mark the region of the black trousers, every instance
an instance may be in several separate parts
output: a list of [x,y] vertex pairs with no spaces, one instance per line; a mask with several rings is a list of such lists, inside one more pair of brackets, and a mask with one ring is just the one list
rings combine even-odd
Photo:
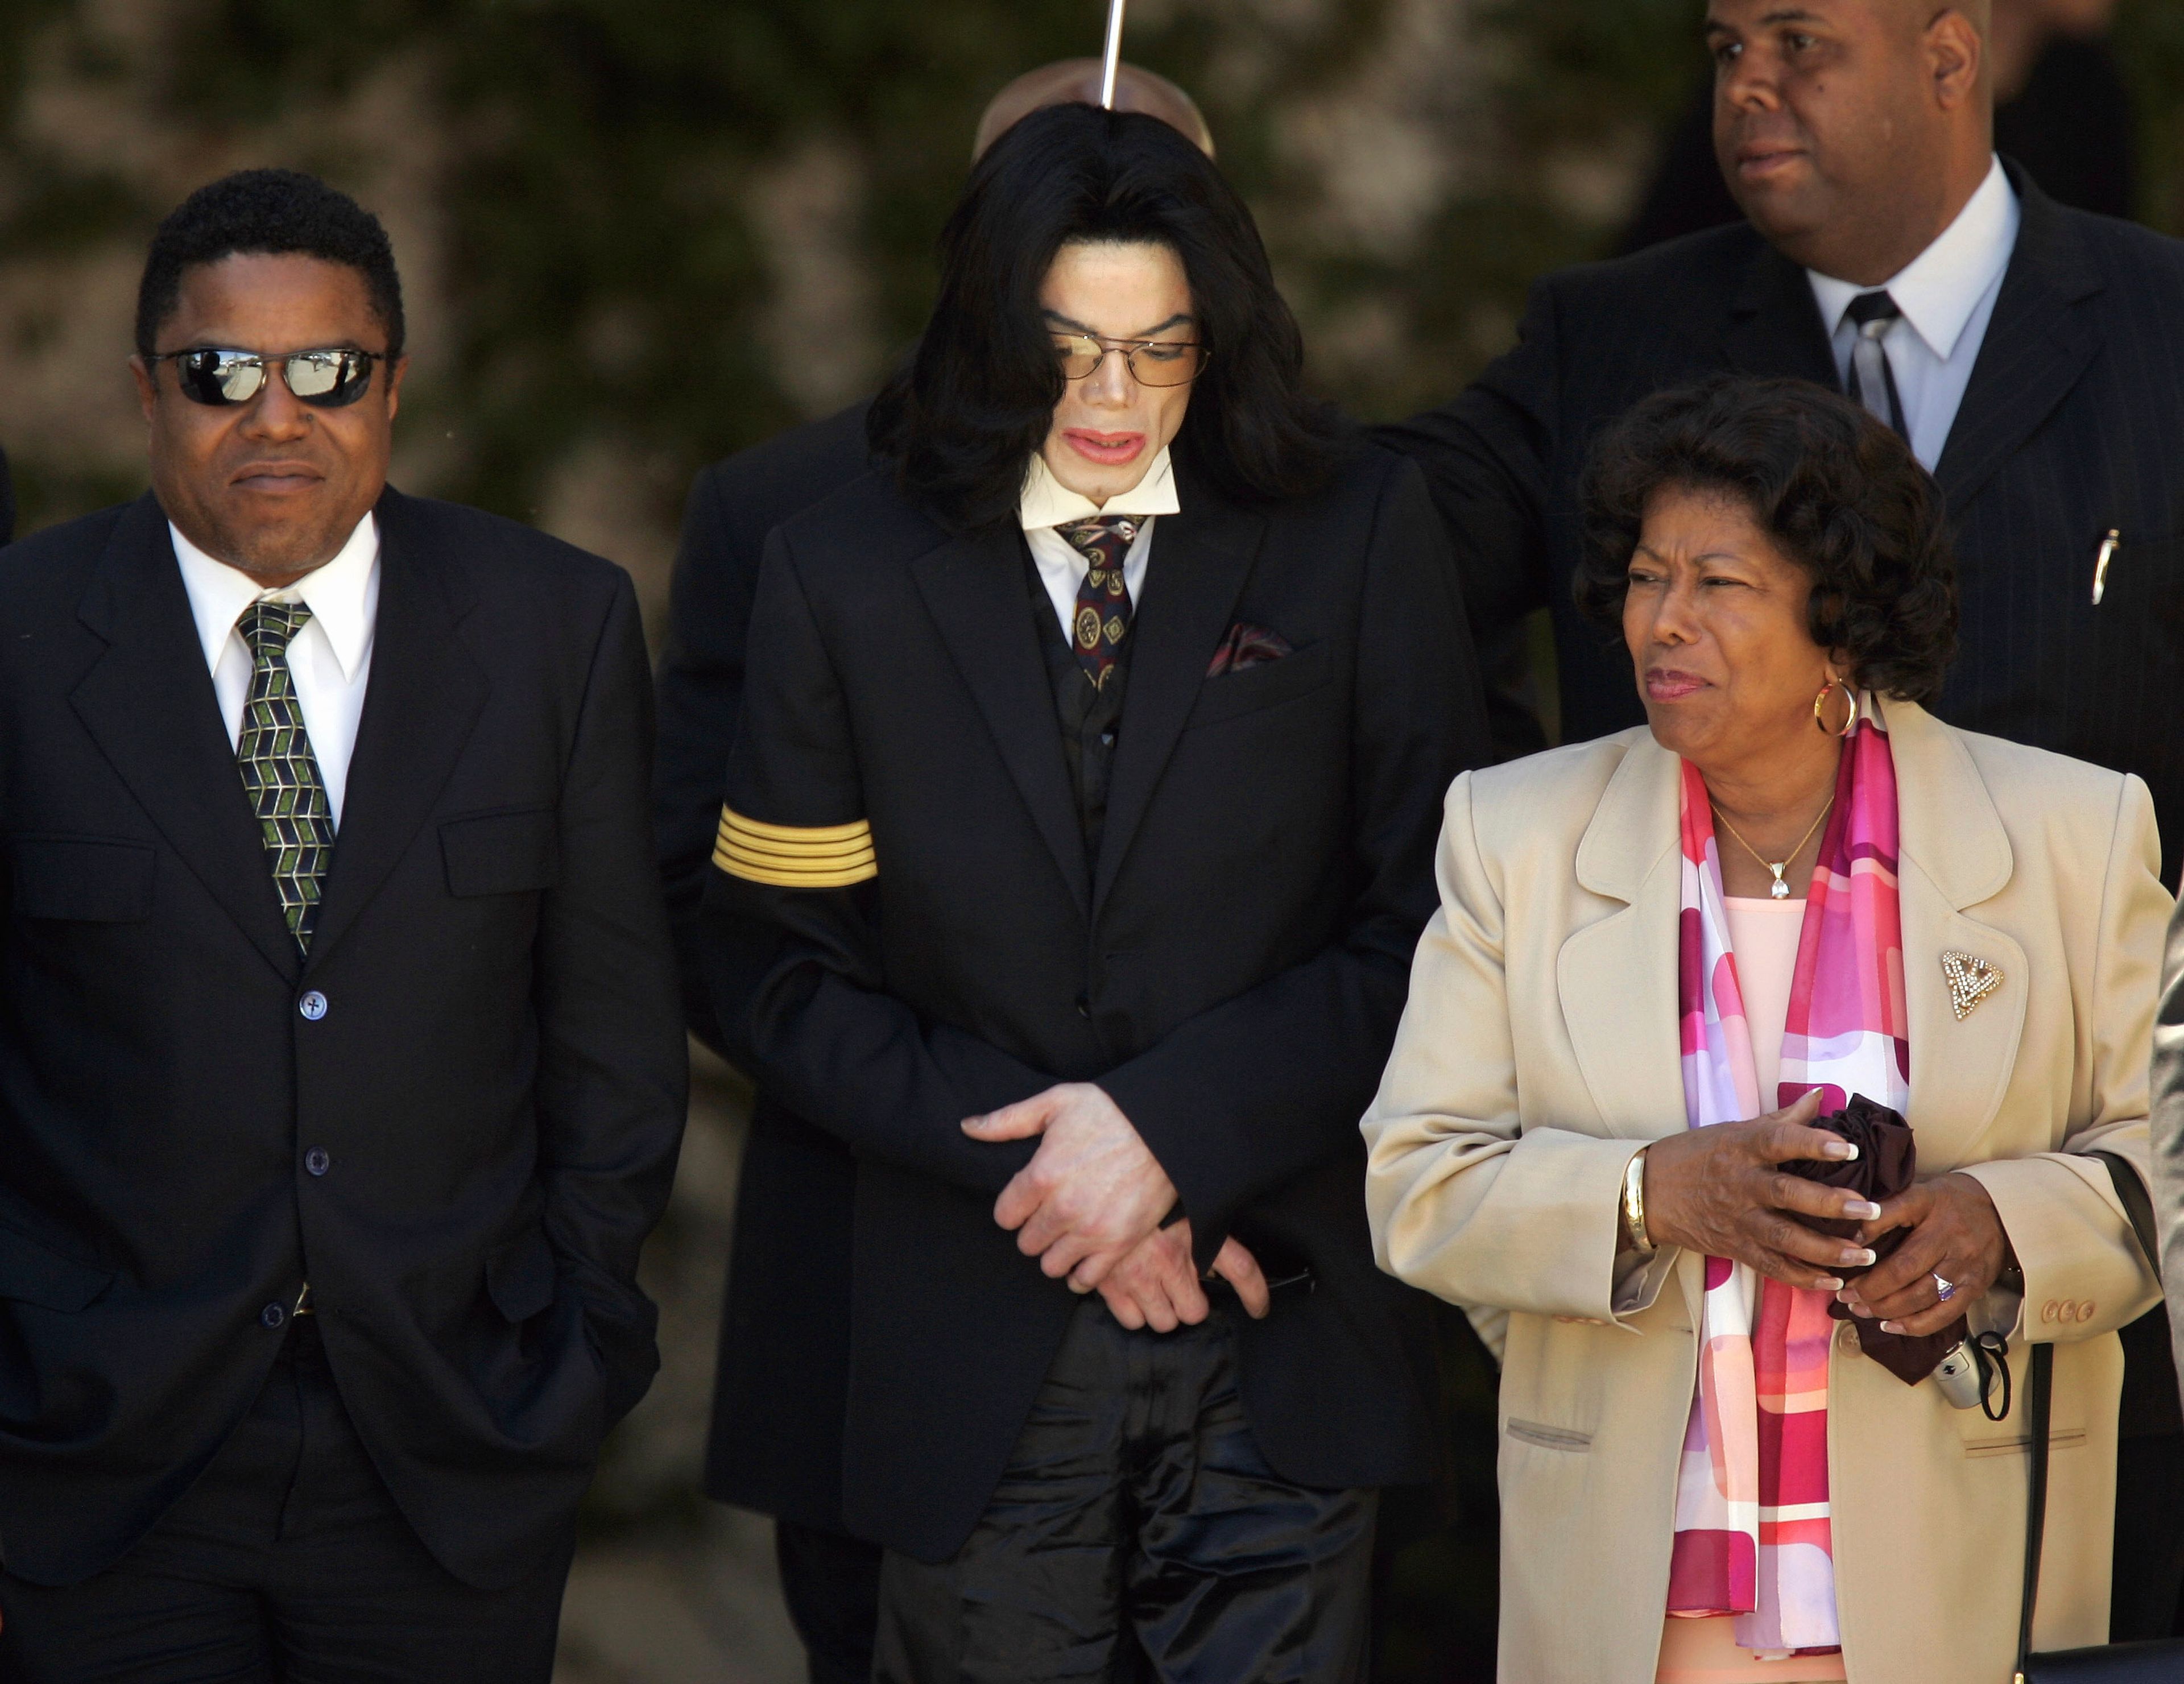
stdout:
[[1201,1326],[1167,1335],[1124,1330],[1095,1297],[1078,1310],[985,1515],[955,1559],[933,1566],[889,1551],[882,1569],[876,1684],[1096,1684],[1154,1679],[1163,1684],[1361,1684],[1367,1674],[1375,1492],[1305,1488],[1281,1478],[1261,1456],[1238,1397],[1231,1324],[1219,1310]]
[[868,1684],[872,1676],[882,1552],[879,1547],[839,1533],[777,1520],[776,1553],[784,1603],[807,1654],[811,1684]]
[[2125,1437],[2119,1443],[2110,1640],[2115,1643],[2184,1635],[2184,1436],[2175,1434]]
[[13,1684],[546,1684],[552,1673],[560,1608],[574,1543],[573,1518],[547,1564],[509,1589],[481,1592],[454,1579],[424,1548],[376,1474],[341,1402],[312,1317],[298,1317],[255,1405],[198,1481],[116,1565],[72,1586],[42,1586],[0,1573],[0,1680]]

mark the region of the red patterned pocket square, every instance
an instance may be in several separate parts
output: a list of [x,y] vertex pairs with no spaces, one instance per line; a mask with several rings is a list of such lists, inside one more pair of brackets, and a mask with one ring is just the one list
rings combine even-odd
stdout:
[[1268,628],[1240,622],[1233,625],[1213,655],[1206,675],[1211,678],[1279,660],[1293,652],[1292,645],[1280,634]]

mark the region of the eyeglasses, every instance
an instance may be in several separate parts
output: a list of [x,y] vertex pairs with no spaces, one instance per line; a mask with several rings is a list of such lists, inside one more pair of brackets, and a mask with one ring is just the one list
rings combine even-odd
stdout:
[[1111,340],[1085,333],[1053,334],[1054,348],[1065,378],[1072,382],[1091,377],[1103,365],[1108,354],[1121,353],[1132,376],[1139,384],[1150,388],[1173,388],[1190,384],[1201,373],[1211,350],[1196,342]]
[[176,362],[181,390],[192,401],[210,406],[231,406],[248,403],[263,390],[270,366],[280,365],[287,388],[299,401],[320,408],[345,407],[358,401],[370,387],[373,363],[387,360],[385,354],[337,347],[272,355],[215,348],[196,348],[147,357],[148,363]]

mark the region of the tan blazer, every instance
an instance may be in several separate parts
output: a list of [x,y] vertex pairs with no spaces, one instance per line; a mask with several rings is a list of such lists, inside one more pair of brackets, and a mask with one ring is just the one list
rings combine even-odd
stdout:
[[[1418,949],[1407,1008],[1379,1094],[1366,1118],[1370,1224],[1382,1267],[1454,1302],[1508,1312],[1500,1401],[1502,1542],[1501,1678],[1540,1684],[1650,1684],[1663,1619],[1680,1447],[1693,1392],[1702,1258],[1665,1251],[1616,1314],[1613,1283],[1621,1175],[1643,1142],[1685,1127],[1678,1028],[1678,761],[1641,729],[1462,776],[1450,790],[1437,864],[1442,904]],[[2036,1642],[2050,1648],[2106,1641],[2120,1350],[2114,1331],[2157,1298],[2103,1165],[2077,1155],[2098,1146],[2146,1167],[2148,1044],[2169,895],[2159,881],[2155,819],[2139,779],[1949,727],[1902,701],[1885,707],[1900,790],[1902,913],[1910,1033],[1910,1109],[1923,1175],[1964,1168],[1986,1185],[2025,1271],[2025,1315],[2000,1292],[1978,1306],[2011,1337],[2057,1342],[2053,1477]],[[2023,1415],[1997,1425],[1862,1358],[1846,1324],[1830,1360],[1830,1485],[1841,1629],[1853,1684],[2002,1684],[2013,1665],[2026,1492]],[[1989,960],[2005,981],[1959,1023],[1940,964],[1949,949]]]

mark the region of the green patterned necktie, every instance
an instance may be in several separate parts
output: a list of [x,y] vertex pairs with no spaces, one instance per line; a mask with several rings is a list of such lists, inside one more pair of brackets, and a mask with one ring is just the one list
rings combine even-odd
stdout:
[[288,645],[312,615],[304,603],[259,602],[244,612],[236,627],[252,652],[254,670],[237,746],[238,767],[256,819],[287,922],[301,951],[307,954],[336,836],[327,798],[287,661]]

